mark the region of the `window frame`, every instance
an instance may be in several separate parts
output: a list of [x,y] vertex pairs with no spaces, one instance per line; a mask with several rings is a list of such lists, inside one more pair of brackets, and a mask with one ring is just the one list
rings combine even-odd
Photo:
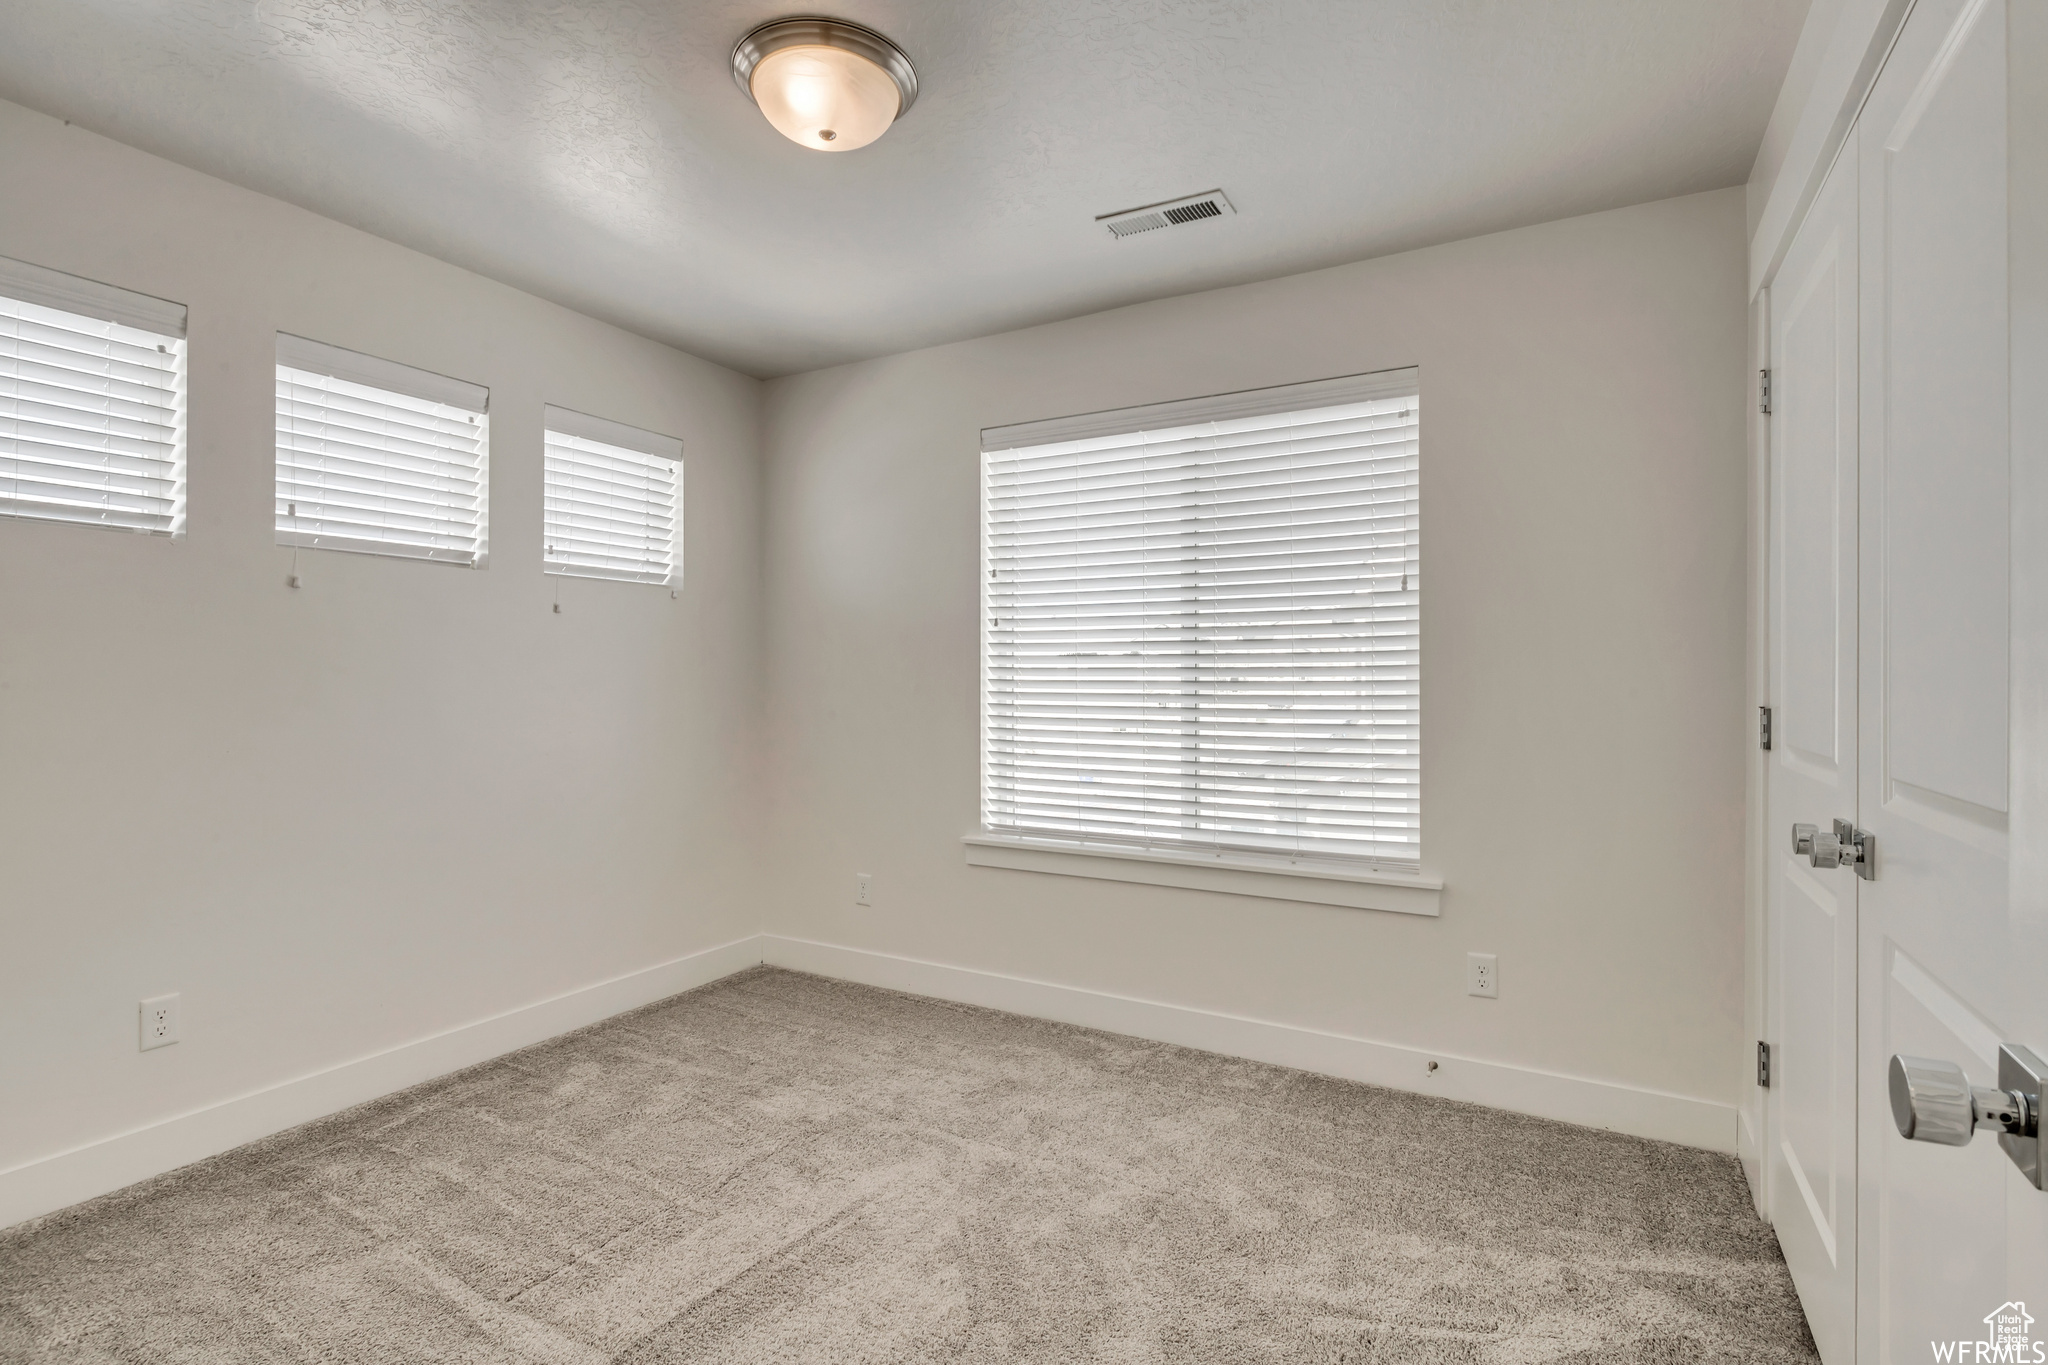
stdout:
[[[282,331],[276,333],[273,378],[273,542],[285,548],[307,549],[427,562],[480,570],[488,566],[490,518],[490,393],[488,387]],[[358,537],[327,535],[285,524],[306,515],[286,510],[291,502],[283,493],[285,446],[277,429],[286,415],[278,408],[284,398],[275,391],[286,370],[329,378],[421,402],[457,409],[473,416],[477,432],[475,479],[477,494],[474,555],[464,557],[406,547],[407,542],[393,541],[387,544]]]
[[[542,511],[543,571],[549,575],[638,584],[676,590],[683,584],[685,561],[685,444],[682,440],[548,403],[543,410],[542,453],[543,506]],[[575,438],[670,464],[673,470],[673,514],[667,553],[667,577],[657,579],[618,573],[594,572],[553,558],[550,524],[552,495],[548,492],[554,436]]]
[[[168,470],[168,508],[158,525],[137,525],[87,516],[18,509],[0,510],[0,521],[86,526],[180,541],[186,534],[189,488],[189,411],[188,310],[185,305],[14,259],[0,256],[0,295],[14,302],[61,314],[80,323],[114,326],[151,337],[157,353],[167,358],[169,403],[159,408],[169,415],[169,453],[159,461]],[[132,338],[107,337],[137,348],[145,344]]]
[[[992,822],[991,724],[996,703],[991,595],[996,565],[991,494],[991,456],[1000,452],[1248,417],[1273,416],[1412,395],[1420,406],[1420,368],[1404,368],[984,429],[981,442],[979,507],[981,548],[978,701],[981,821],[976,831],[963,837],[969,864],[1431,915],[1438,913],[1441,882],[1424,872],[1418,781],[1414,859],[1338,854],[1306,847],[1294,852],[1221,847],[1195,840],[1094,838],[1082,830],[1067,834],[1020,829]],[[1420,647],[1419,576],[1413,633]],[[1421,696],[1418,683],[1415,704],[1419,750]],[[1413,508],[1420,513],[1420,459]]]

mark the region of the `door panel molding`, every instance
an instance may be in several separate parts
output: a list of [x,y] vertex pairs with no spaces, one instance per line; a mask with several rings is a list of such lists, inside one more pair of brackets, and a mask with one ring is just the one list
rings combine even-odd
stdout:
[[1968,842],[1985,852],[2004,857],[2008,847],[2008,815],[2005,811],[1994,810],[1894,779],[1890,783],[1883,809],[1949,837]]
[[1789,1141],[1781,1143],[1781,1153],[1785,1161],[1787,1170],[1805,1205],[1810,1217],[1812,1226],[1830,1263],[1836,1266],[1840,1265],[1837,1236],[1834,1229],[1835,1219],[1831,1211],[1823,1208],[1793,1146]]
[[1977,1057],[1995,1078],[2001,1035],[1895,942],[1887,940],[1886,950],[1891,962],[1890,977],[1898,986],[1915,999]]

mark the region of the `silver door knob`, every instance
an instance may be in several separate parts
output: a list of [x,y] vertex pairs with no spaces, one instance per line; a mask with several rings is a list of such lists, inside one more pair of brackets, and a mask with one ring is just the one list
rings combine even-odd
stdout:
[[1893,1055],[1889,1068],[1889,1093],[1894,1122],[1906,1139],[1956,1146],[1967,1145],[1976,1129],[1976,1114],[1971,1085],[1962,1069],[1950,1061]]
[[1978,1128],[2027,1137],[2038,1131],[2038,1092],[1972,1086],[1961,1067],[1949,1061],[1893,1055],[1889,1070],[1889,1092],[1894,1121],[1902,1135],[1908,1139],[1964,1147]]
[[1831,869],[1846,866],[1853,868],[1861,878],[1875,879],[1874,855],[1876,840],[1866,832],[1858,829],[1851,822],[1837,819],[1831,831],[1822,831],[1814,824],[1796,823],[1792,826],[1792,847],[1794,856],[1806,856],[1814,868]]
[[1818,830],[1811,838],[1808,852],[1811,865],[1816,868],[1831,869],[1841,866],[1843,859],[1843,842],[1833,833]]

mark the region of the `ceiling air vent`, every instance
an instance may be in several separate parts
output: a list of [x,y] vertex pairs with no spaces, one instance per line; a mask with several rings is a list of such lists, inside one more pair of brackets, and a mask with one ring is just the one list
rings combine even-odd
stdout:
[[1234,208],[1223,192],[1219,189],[1160,203],[1098,216],[1096,220],[1115,237],[1121,238],[1158,229],[1183,225],[1234,213]]

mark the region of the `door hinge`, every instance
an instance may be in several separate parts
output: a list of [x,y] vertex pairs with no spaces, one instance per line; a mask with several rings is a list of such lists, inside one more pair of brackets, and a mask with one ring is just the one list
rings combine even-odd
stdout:
[[1762,1088],[1771,1088],[1771,1046],[1766,1042],[1760,1040],[1757,1044],[1757,1085]]
[[1759,706],[1759,747],[1766,752],[1773,748],[1773,734],[1772,729],[1773,715],[1771,706]]
[[1768,368],[1760,369],[1760,405],[1759,409],[1762,414],[1768,415],[1772,413],[1772,371]]

